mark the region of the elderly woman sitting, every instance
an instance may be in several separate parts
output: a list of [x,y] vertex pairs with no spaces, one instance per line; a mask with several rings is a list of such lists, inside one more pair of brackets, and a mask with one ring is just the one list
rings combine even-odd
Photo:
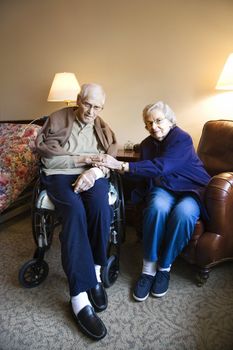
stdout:
[[140,188],[133,193],[133,198],[142,198],[146,203],[143,215],[143,262],[142,273],[139,278],[134,289],[133,296],[136,301],[143,301],[151,294],[155,297],[163,297],[167,292],[169,284],[171,266],[176,258],[181,252],[190,239],[196,223],[200,216],[207,217],[203,202],[203,193],[210,177],[204,168],[194,149],[192,140],[189,134],[176,126],[176,118],[174,112],[162,101],[146,106],[143,112],[143,118],[146,130],[151,134],[141,142],[140,149],[141,160],[136,162],[121,162],[108,155],[103,155],[92,158],[94,164],[125,172],[138,176],[142,179]]

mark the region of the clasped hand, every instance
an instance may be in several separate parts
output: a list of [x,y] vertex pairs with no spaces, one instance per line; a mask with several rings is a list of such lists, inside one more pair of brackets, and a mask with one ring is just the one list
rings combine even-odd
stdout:
[[92,163],[92,159],[90,158],[95,154],[92,154],[88,155],[75,155],[74,158],[75,165],[76,167],[81,166],[88,164],[91,164]]
[[[92,164],[93,167],[97,167],[103,171],[105,167],[106,168],[114,170],[120,170],[122,162],[121,162],[117,160],[113,157],[109,155],[105,154],[95,154],[97,155],[80,156],[76,156],[76,161],[79,165],[82,164]],[[95,168],[90,168],[90,169],[83,172],[77,179],[73,184],[74,188],[74,192],[78,193],[79,192],[87,191],[89,189],[94,186],[95,181],[97,177],[96,175]]]
[[114,170],[120,170],[121,168],[122,162],[107,154],[92,154],[88,155],[76,156],[76,161],[79,165],[82,164],[92,164],[92,166],[99,167],[99,168],[104,167]]
[[98,154],[90,157],[91,160],[93,165],[99,167],[103,166],[113,170],[120,170],[122,165],[122,162],[107,154]]

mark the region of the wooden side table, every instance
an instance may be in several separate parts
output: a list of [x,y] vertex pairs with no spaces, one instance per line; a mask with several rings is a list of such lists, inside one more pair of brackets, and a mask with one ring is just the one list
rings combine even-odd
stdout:
[[119,161],[132,162],[139,160],[140,156],[139,152],[132,151],[118,150],[117,154],[117,158]]

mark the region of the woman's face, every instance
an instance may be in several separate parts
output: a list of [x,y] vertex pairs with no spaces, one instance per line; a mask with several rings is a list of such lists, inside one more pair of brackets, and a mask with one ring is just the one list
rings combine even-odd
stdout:
[[162,111],[158,110],[159,109],[155,109],[149,112],[148,112],[145,118],[145,127],[148,131],[152,137],[159,141],[162,141],[166,136],[169,132],[172,126],[172,122],[165,118],[165,116]]

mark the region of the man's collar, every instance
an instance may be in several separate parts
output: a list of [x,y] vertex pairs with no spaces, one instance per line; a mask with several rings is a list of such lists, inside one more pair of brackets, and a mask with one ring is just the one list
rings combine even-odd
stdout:
[[94,123],[94,121],[90,123],[86,124],[80,121],[77,115],[76,114],[76,119],[75,119],[77,122],[80,128],[82,129],[89,126],[92,127],[93,127]]

